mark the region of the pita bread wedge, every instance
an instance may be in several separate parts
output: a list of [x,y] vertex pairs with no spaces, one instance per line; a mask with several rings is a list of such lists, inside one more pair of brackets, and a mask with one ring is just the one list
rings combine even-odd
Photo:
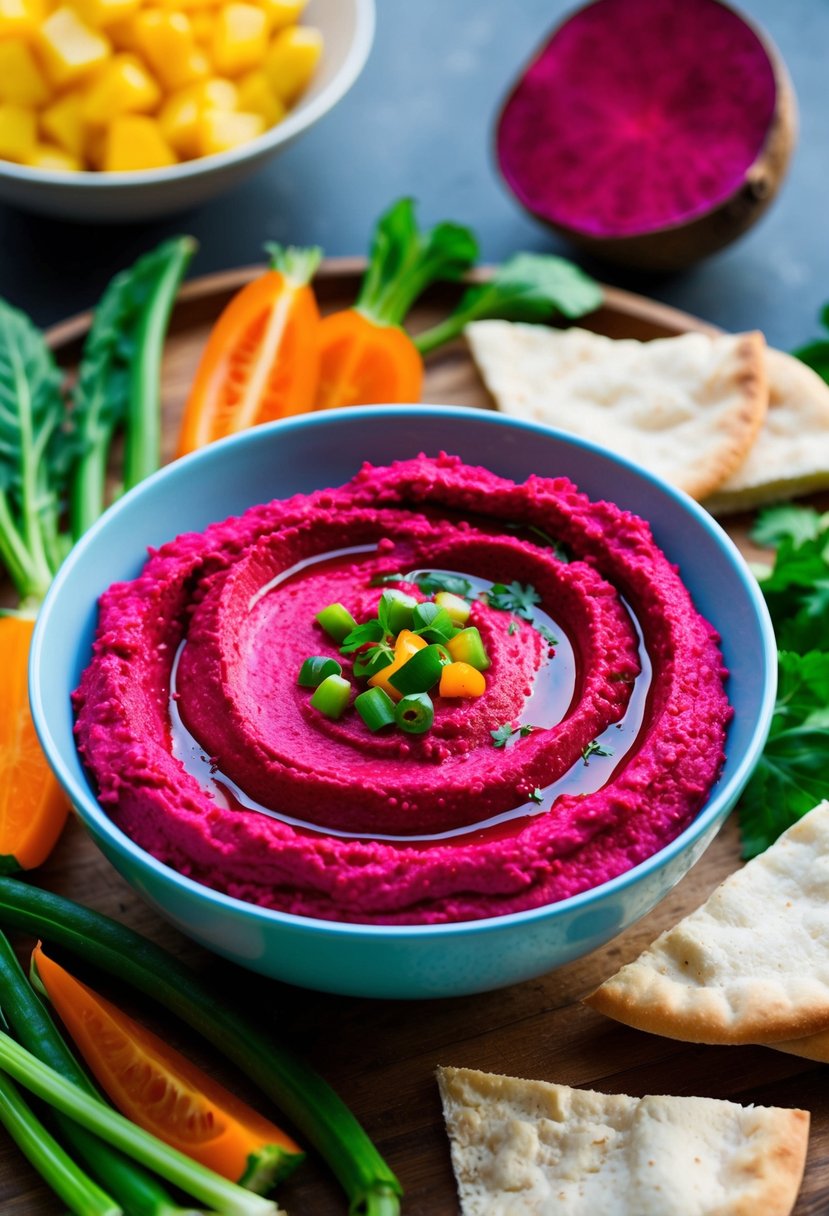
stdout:
[[465,332],[472,354],[488,389],[501,411],[547,424],[594,441],[639,464],[700,499],[712,494],[742,464],[763,423],[768,402],[762,334],[710,335],[697,332],[644,343],[633,339],[615,340],[574,327],[560,331],[545,326],[485,320],[467,326]]
[[593,1008],[636,1028],[687,1041],[711,1043],[774,1043],[829,1031],[829,802],[823,801],[789,829],[770,848],[725,880],[702,906],[661,935],[640,957],[623,968],[586,999]]
[[765,422],[744,461],[704,504],[713,514],[721,515],[791,498],[829,487],[829,387],[814,370],[792,356],[768,348],[766,358],[769,393],[769,406]]
[[779,1042],[766,1045],[787,1053],[795,1055],[821,1063],[829,1063],[829,1030],[820,1033],[802,1038]]
[[708,1098],[610,1095],[539,1081],[528,1081],[464,1069],[441,1068],[438,1078],[463,1216],[659,1216],[786,1216],[794,1207],[804,1168],[809,1122],[807,1111],[747,1106]]

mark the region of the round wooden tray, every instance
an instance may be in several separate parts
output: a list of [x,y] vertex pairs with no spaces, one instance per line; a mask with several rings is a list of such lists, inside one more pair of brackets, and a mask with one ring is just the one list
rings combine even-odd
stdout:
[[[613,1092],[695,1094],[752,1103],[805,1107],[813,1113],[810,1154],[796,1216],[825,1214],[829,1184],[829,1094],[820,1070],[808,1061],[759,1047],[714,1048],[684,1044],[627,1029],[582,1006],[580,999],[666,928],[699,904],[740,863],[737,829],[732,819],[683,882],[649,916],[602,949],[558,971],[502,991],[426,1004],[348,999],[296,989],[241,971],[190,942],[150,910],[105,860],[75,821],[71,821],[54,855],[32,880],[121,920],[186,959],[258,1012],[271,1011],[275,1035],[294,1046],[331,1082],[360,1119],[405,1187],[404,1212],[415,1216],[455,1216],[458,1206],[434,1075],[437,1064],[464,1066]],[[183,401],[208,330],[224,304],[260,268],[252,267],[190,282],[182,291],[172,321],[163,374],[166,455],[172,454]],[[583,323],[604,334],[649,339],[690,330],[717,331],[698,319],[623,291],[607,289],[605,306]],[[424,399],[433,403],[492,406],[463,343],[456,343],[428,359]],[[0,1211],[17,1216],[58,1216],[63,1210],[4,1134],[0,1139]],[[312,1152],[299,1173],[281,1188],[280,1200],[291,1216],[343,1216],[347,1207],[342,1193],[323,1163]],[[171,1018],[122,991],[117,998],[243,1096],[277,1119],[247,1082]],[[315,284],[324,311],[353,302],[364,263],[351,259],[325,263]],[[53,328],[49,338],[63,365],[72,366],[90,318],[81,315]],[[432,292],[413,315],[414,327],[423,328],[452,306],[460,288],[448,285]],[[17,938],[22,958],[31,944]]]

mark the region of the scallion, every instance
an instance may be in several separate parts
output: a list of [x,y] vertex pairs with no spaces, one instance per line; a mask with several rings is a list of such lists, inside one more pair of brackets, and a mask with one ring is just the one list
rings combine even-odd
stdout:
[[395,704],[382,688],[374,687],[359,694],[355,699],[355,708],[366,725],[371,731],[375,732],[387,726],[395,723]]
[[378,607],[378,618],[388,634],[396,635],[403,629],[412,629],[413,613],[417,606],[415,598],[399,590],[391,589],[383,592]]
[[402,665],[399,669],[389,676],[390,685],[404,695],[427,692],[439,682],[444,662],[444,657],[439,646],[433,644],[418,651]]
[[302,663],[297,679],[297,684],[303,687],[316,688],[329,676],[334,675],[339,676],[343,673],[341,664],[333,658],[322,656],[311,656]]
[[311,699],[311,705],[326,716],[335,720],[341,718],[347,707],[351,691],[351,683],[342,676],[334,675],[329,675],[317,687]]
[[317,613],[315,619],[332,639],[337,643],[342,643],[351,631],[357,628],[357,622],[348,610],[338,601],[327,606]]
[[422,692],[404,696],[397,704],[395,708],[395,720],[400,729],[407,733],[416,734],[425,733],[432,726],[434,718],[434,706],[428,693]]

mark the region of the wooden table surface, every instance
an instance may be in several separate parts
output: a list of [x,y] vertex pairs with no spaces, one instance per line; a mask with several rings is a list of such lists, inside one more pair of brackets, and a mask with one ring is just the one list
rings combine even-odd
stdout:
[[[453,1216],[458,1207],[434,1074],[437,1065],[455,1065],[639,1096],[656,1093],[709,1096],[742,1102],[802,1107],[812,1113],[809,1156],[795,1216],[822,1216],[829,1211],[829,1087],[825,1070],[805,1060],[761,1047],[713,1047],[684,1044],[624,1028],[581,1005],[581,998],[653,940],[658,933],[697,906],[740,863],[737,829],[733,817],[691,872],[651,914],[603,948],[562,969],[507,989],[464,998],[418,1002],[367,1001],[301,990],[248,973],[196,946],[159,918],[105,861],[77,821],[71,820],[51,859],[31,880],[117,918],[189,962],[272,1023],[275,1036],[300,1052],[338,1091],[364,1125],[406,1189],[403,1210],[408,1216]],[[176,314],[165,372],[165,412],[169,449],[186,387],[209,322],[240,276],[226,277],[190,288]],[[0,1131],[0,1211],[5,1216],[59,1216],[65,1209],[42,1184],[4,1132]],[[280,1189],[281,1202],[291,1216],[341,1216],[347,1209],[343,1193],[322,1162],[312,1152],[300,1171]],[[278,1120],[248,1082],[166,1013],[121,992],[116,997],[199,1063]],[[594,323],[604,331],[649,337],[677,331],[692,320],[616,293]],[[464,352],[454,347],[430,367],[425,399],[483,405],[485,395]],[[353,297],[354,267],[339,267],[319,285],[325,306]],[[53,335],[65,361],[71,363],[83,322],[72,322]],[[23,960],[33,943],[13,934]]]

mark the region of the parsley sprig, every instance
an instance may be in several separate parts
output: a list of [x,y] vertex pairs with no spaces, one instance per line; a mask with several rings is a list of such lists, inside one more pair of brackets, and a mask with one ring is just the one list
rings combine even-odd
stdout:
[[592,756],[603,757],[608,757],[613,755],[613,750],[602,745],[597,740],[593,740],[585,746],[582,752],[582,757],[585,764],[589,764],[589,760]]
[[526,737],[538,728],[529,724],[522,724],[514,727],[512,723],[504,723],[494,730],[490,731],[495,748],[500,748],[505,747],[513,737]]
[[488,605],[497,610],[510,612],[528,621],[532,622],[534,615],[534,607],[541,602],[541,596],[531,584],[523,585],[515,580],[507,585],[499,582],[493,583],[489,591],[485,593]]

